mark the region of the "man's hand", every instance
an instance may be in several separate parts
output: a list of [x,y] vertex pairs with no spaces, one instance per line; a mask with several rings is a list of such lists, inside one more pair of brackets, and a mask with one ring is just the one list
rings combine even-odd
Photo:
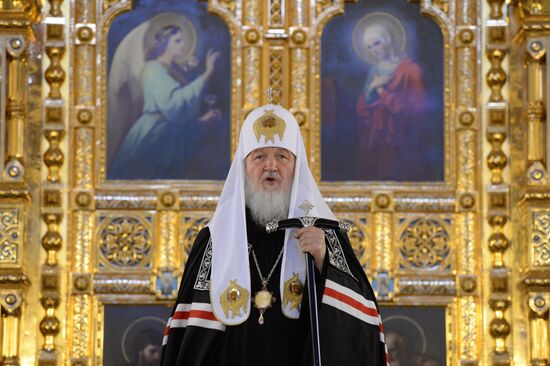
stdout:
[[305,227],[300,229],[296,232],[294,236],[299,242],[300,247],[303,252],[311,253],[314,258],[315,264],[320,273],[322,272],[324,260],[326,253],[325,234],[323,230],[315,227]]

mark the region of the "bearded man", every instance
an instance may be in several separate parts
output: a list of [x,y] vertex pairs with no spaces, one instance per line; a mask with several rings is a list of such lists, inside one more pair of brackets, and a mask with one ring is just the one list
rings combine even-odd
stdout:
[[324,201],[308,166],[304,146],[297,121],[289,111],[279,106],[270,104],[256,109],[248,115],[241,130],[239,145],[212,220],[198,235],[189,256],[176,301],[164,335],[161,365],[167,366],[192,365],[311,365],[312,353],[307,292],[304,286],[306,279],[304,252],[312,253],[316,269],[321,358],[323,365],[388,365],[387,352],[380,318],[373,291],[354,253],[346,235],[339,230],[324,230],[314,227],[306,227],[299,230],[267,234],[265,227],[268,222],[307,215],[335,220],[333,213]]

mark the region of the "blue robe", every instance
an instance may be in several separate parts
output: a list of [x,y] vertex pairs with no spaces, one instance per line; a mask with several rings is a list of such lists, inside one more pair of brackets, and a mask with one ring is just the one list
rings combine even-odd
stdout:
[[141,80],[144,98],[143,114],[133,125],[125,137],[108,172],[109,179],[175,179],[180,178],[185,164],[185,149],[186,129],[189,123],[197,120],[200,111],[201,95],[204,85],[203,77],[198,77],[192,82],[185,86],[171,76],[167,68],[158,61],[148,61],[144,67]]

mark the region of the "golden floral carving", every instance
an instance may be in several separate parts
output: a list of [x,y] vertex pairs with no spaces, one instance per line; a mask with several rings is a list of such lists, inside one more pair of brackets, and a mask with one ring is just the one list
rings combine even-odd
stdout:
[[74,160],[75,168],[75,186],[84,189],[91,189],[92,187],[93,162],[92,139],[92,130],[87,128],[79,128],[75,130],[75,162]]
[[[75,11],[75,23],[81,23],[92,22],[95,20],[96,6],[96,1],[84,0],[75,0],[76,4],[74,5]],[[129,0],[104,0],[104,4],[107,3],[111,6],[113,6],[120,2],[121,6]]]
[[209,221],[209,218],[203,217],[182,217],[182,223],[181,227],[182,227],[179,243],[180,247],[179,253],[182,253],[181,263],[185,264],[195,239],[199,232],[206,226]]
[[458,223],[459,241],[457,241],[457,245],[459,252],[459,270],[461,274],[473,274],[477,273],[477,262],[475,252],[476,248],[475,229],[475,214],[470,212],[458,214]]
[[533,232],[531,236],[532,255],[533,259],[533,265],[538,267],[543,266],[550,266],[550,211],[542,211],[533,213]]
[[404,295],[456,295],[456,284],[454,280],[434,279],[426,278],[416,279],[412,279],[400,277],[398,280],[399,295]]
[[73,271],[81,273],[86,273],[91,271],[92,230],[93,226],[93,218],[89,211],[78,211],[74,214],[75,236],[73,254]]
[[261,50],[255,47],[248,47],[244,49],[244,72],[243,81],[245,88],[247,91],[244,95],[244,101],[243,106],[245,113],[257,107],[260,102],[260,75],[257,71],[260,67],[260,62]]
[[151,234],[147,224],[144,224],[141,218],[127,216],[123,217],[104,217],[100,218],[101,223],[98,236],[99,243],[98,248],[103,263],[105,261],[116,268],[123,268],[145,266],[149,265],[152,246]]
[[261,22],[260,15],[260,5],[257,1],[253,0],[243,0],[244,5],[243,6],[243,23],[248,25],[249,24],[253,24]]
[[458,76],[457,80],[458,102],[460,106],[466,107],[475,106],[477,97],[476,93],[475,72],[472,71],[476,69],[476,50],[472,47],[462,47],[457,50],[458,64]]
[[392,227],[391,223],[392,213],[380,212],[373,215],[375,232],[374,233],[375,240],[374,241],[375,245],[374,250],[376,263],[374,270],[379,271],[390,271],[393,267],[393,258],[391,249],[392,239],[391,235],[392,231]]
[[95,105],[95,94],[94,71],[95,57],[94,46],[90,45],[80,45],[75,48],[75,68],[80,71],[73,74],[74,82],[75,103],[81,105],[86,105],[88,106]]
[[18,261],[19,253],[21,246],[21,241],[22,237],[21,232],[21,228],[19,225],[19,209],[15,208],[10,209],[4,209],[0,210],[0,263],[14,263]]
[[438,220],[419,218],[414,219],[407,223],[399,238],[400,246],[399,251],[401,264],[404,268],[413,269],[440,269],[444,266],[451,254],[450,237],[446,227],[451,223],[448,221],[444,223]]
[[478,358],[477,349],[477,305],[473,296],[460,298],[460,309],[461,319],[459,320],[460,324],[460,359],[473,360]]
[[159,225],[160,227],[158,240],[160,257],[159,258],[159,268],[177,268],[178,264],[177,235],[178,212],[168,211],[164,211],[159,214]]
[[109,294],[152,294],[151,288],[152,286],[150,274],[141,275],[124,273],[123,275],[103,274],[98,274],[94,275],[93,288],[94,293]]
[[370,267],[370,257],[371,249],[369,245],[370,241],[369,239],[368,230],[369,230],[366,218],[346,218],[341,221],[350,224],[350,230],[348,234],[349,239],[355,254],[364,270]]
[[92,319],[91,314],[91,306],[90,295],[74,295],[72,298],[72,317],[71,319],[72,323],[70,341],[70,353],[71,359],[83,358],[90,354],[89,346],[90,324]]
[[462,0],[455,2],[456,9],[455,11],[457,15],[457,24],[464,25],[468,24],[472,24],[476,22],[477,4],[477,0]]
[[301,110],[307,109],[307,64],[308,66],[307,57],[307,51],[301,48],[293,48],[291,51],[292,62],[291,75],[291,91],[292,97],[291,96],[292,109]]
[[476,142],[475,138],[476,134],[474,130],[460,130],[458,133],[458,145],[459,153],[458,160],[459,164],[458,179],[458,186],[460,190],[469,191],[473,191],[475,188],[476,158],[475,156]]

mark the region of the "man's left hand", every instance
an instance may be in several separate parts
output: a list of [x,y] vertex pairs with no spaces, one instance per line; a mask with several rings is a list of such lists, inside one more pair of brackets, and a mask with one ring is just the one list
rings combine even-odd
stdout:
[[299,242],[300,247],[303,252],[311,253],[314,258],[315,264],[320,273],[322,271],[324,260],[326,253],[325,234],[323,230],[316,227],[305,227],[300,229],[296,232],[294,236]]

